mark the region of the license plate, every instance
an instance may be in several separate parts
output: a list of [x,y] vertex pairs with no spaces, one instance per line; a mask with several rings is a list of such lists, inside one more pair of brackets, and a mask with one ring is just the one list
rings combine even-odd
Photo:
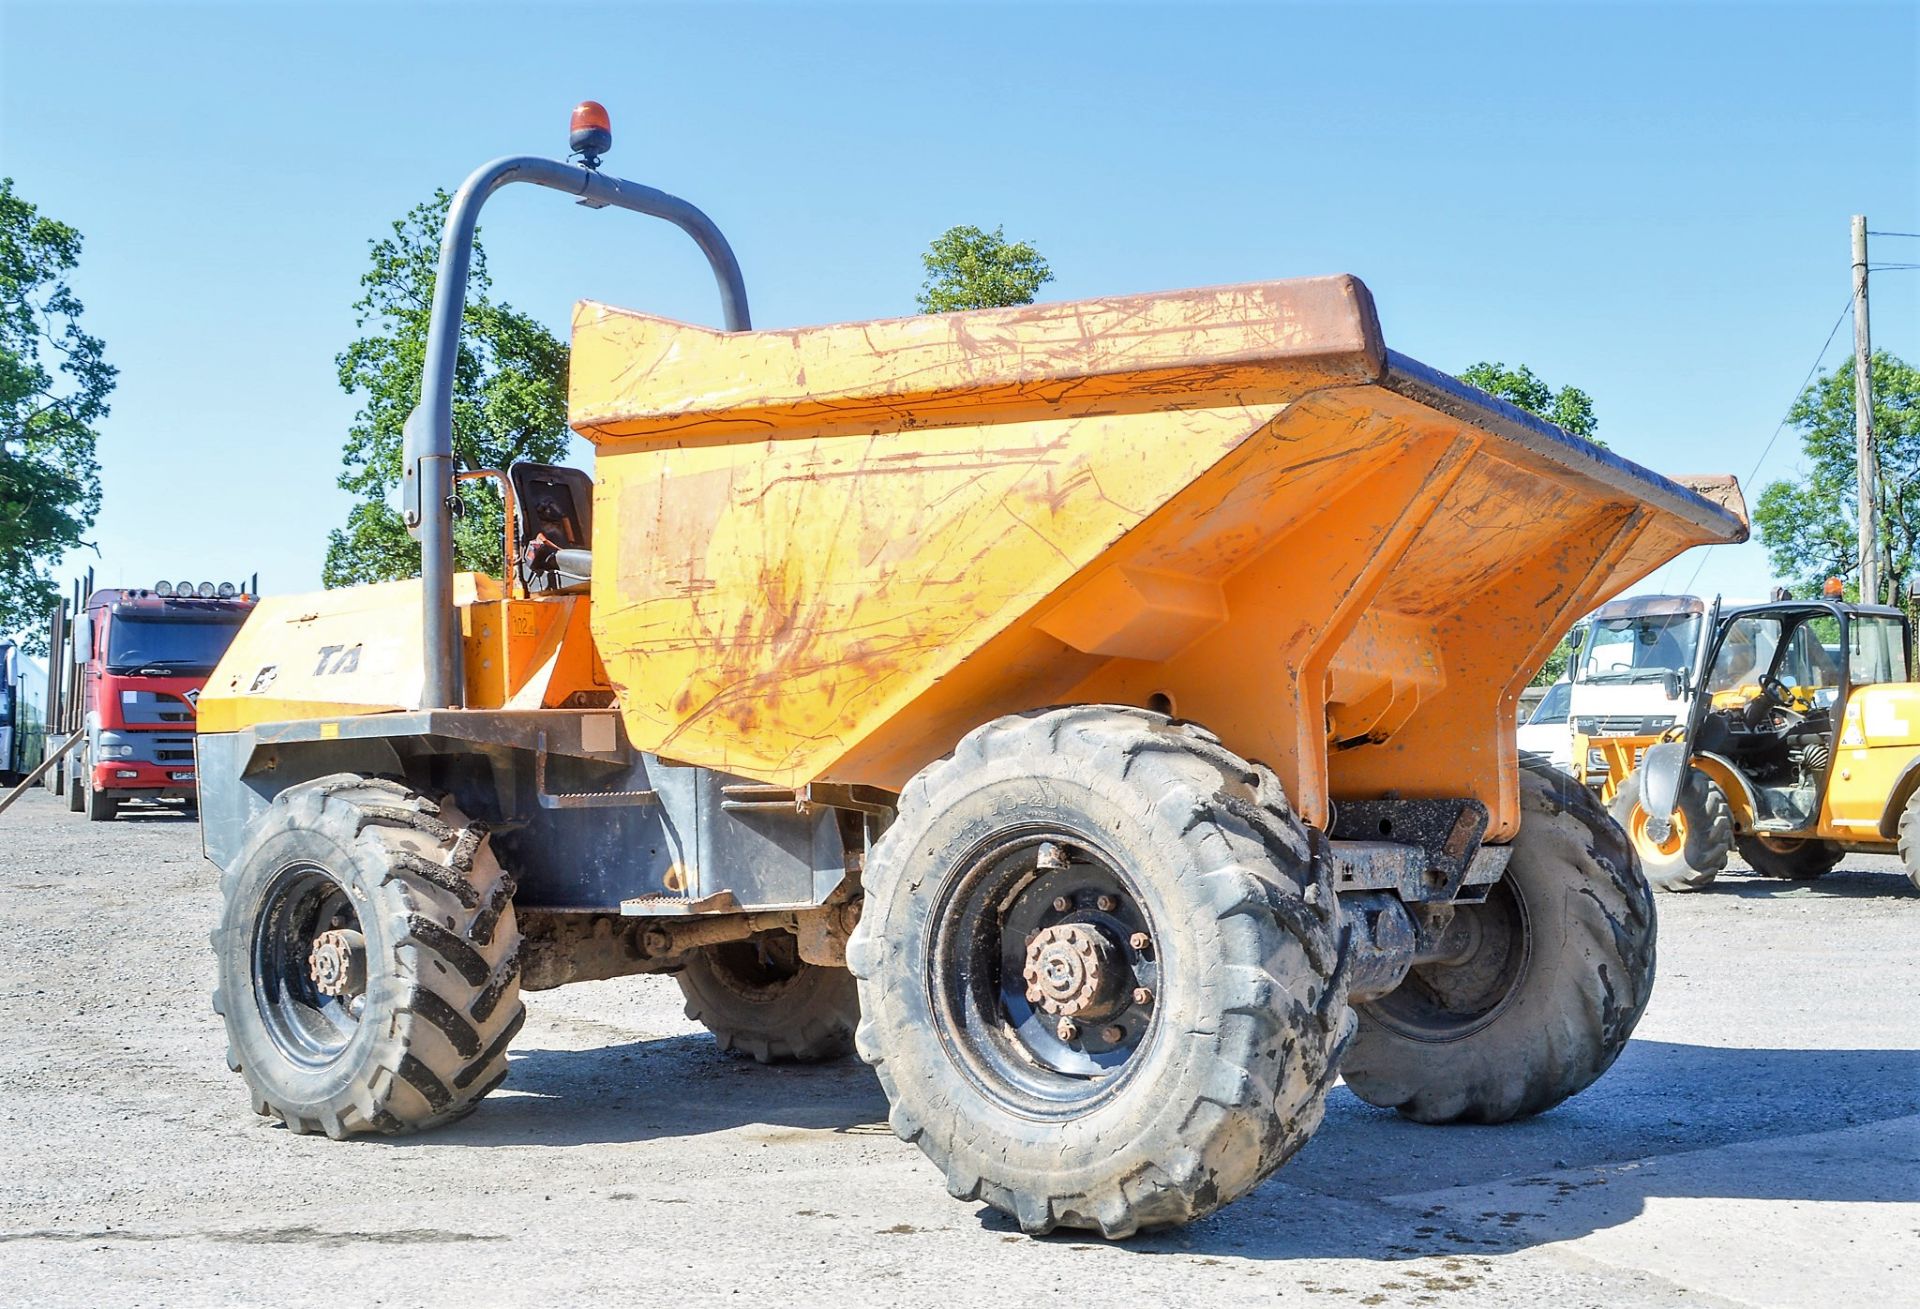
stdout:
[[169,779],[175,781],[190,781],[194,779],[194,773],[190,770],[183,771],[173,771],[169,773]]

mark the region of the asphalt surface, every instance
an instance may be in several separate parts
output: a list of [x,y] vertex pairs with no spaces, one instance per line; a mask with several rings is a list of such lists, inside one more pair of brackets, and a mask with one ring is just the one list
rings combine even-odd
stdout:
[[419,1138],[342,1143],[294,1135],[253,1115],[239,1079],[226,1071],[206,940],[218,898],[192,823],[159,815],[94,826],[35,791],[0,820],[0,1142],[0,1302],[37,1305],[741,1303],[815,1304],[1780,1305],[1920,1306],[1920,897],[1891,859],[1854,857],[1818,884],[1795,886],[1732,874],[1705,893],[1661,898],[1660,979],[1636,1038],[1614,1069],[1588,1092],[1536,1120],[1494,1128],[1420,1128],[1336,1090],[1316,1140],[1250,1197],[1192,1228],[1113,1245],[1075,1236],[1029,1240],[989,1209],[948,1199],[936,1170],[886,1129],[884,1098],[864,1065],[770,1070],[723,1055],[684,1017],[670,979],[627,979],[532,995],[507,1084],[460,1125]]

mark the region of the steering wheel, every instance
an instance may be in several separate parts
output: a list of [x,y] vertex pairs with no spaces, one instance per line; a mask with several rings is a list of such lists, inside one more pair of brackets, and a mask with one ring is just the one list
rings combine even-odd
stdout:
[[1745,716],[1749,725],[1756,728],[1763,726],[1776,714],[1785,720],[1788,727],[1803,722],[1803,716],[1788,706],[1789,690],[1777,677],[1767,673],[1759,679],[1760,694],[1746,706]]

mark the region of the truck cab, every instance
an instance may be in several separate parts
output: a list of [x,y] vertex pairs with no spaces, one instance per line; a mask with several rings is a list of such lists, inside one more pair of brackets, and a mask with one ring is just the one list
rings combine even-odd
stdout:
[[195,753],[196,706],[202,687],[255,604],[255,597],[228,584],[164,584],[154,589],[104,588],[91,593],[75,633],[74,648],[86,736],[81,760],[69,783],[69,806],[96,821],[114,818],[125,801],[183,801],[191,813],[197,804]]
[[1698,658],[1698,648],[1708,605],[1698,596],[1657,594],[1628,597],[1604,604],[1588,618],[1575,656],[1569,665],[1571,726],[1575,744],[1574,771],[1581,780],[1597,789],[1608,775],[1607,753],[1600,746],[1580,738],[1654,737],[1685,720],[1687,705],[1685,688]]

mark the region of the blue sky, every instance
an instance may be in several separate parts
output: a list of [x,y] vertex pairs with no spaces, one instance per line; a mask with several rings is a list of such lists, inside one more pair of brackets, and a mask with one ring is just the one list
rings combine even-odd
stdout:
[[[910,313],[926,242],[950,223],[1000,224],[1051,259],[1051,299],[1345,271],[1370,283],[1391,345],[1447,371],[1495,358],[1589,390],[1611,446],[1660,472],[1750,472],[1848,296],[1847,216],[1864,211],[1874,227],[1920,233],[1920,34],[1914,5],[1750,5],[897,7],[31,4],[0,0],[0,166],[25,196],[87,236],[77,288],[122,377],[100,445],[107,495],[92,561],[103,583],[259,575],[276,592],[316,586],[327,533],[349,505],[333,483],[352,402],[334,380],[369,239],[427,193],[498,153],[563,152],[567,109],[588,95],[610,106],[617,139],[609,170],[685,195],[717,218],[743,261],[758,326]],[[571,301],[587,297],[711,323],[716,304],[702,261],[672,228],[517,187],[490,204],[483,227],[497,294],[563,331]],[[1874,285],[1875,344],[1920,358],[1920,272],[1887,272]],[[1762,551],[1716,550],[1699,570],[1700,588],[1761,596],[1769,580]],[[1789,432],[1766,459],[1750,495],[1799,459]],[[1920,240],[1884,239],[1875,260],[1920,262]],[[1699,562],[1690,556],[1654,580],[1683,587]]]

